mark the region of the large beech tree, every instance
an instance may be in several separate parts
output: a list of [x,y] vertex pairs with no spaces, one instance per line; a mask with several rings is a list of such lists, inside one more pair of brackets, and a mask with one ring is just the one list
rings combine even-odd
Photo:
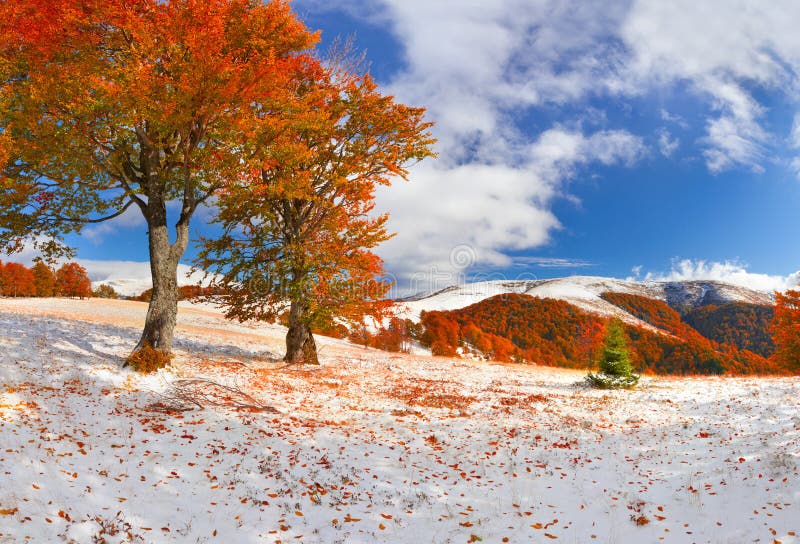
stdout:
[[4,0],[0,6],[0,154],[4,167],[0,187],[0,250],[15,251],[29,242],[48,256],[70,254],[63,235],[80,232],[84,225],[114,219],[129,210],[143,214],[147,226],[153,293],[138,349],[146,345],[169,353],[177,311],[177,266],[188,245],[190,220],[198,207],[209,200],[240,166],[242,145],[253,133],[254,109],[264,117],[266,104],[279,104],[297,66],[303,64],[304,53],[316,40],[296,18],[284,1],[226,0]]
[[380,280],[383,262],[370,250],[391,236],[386,229],[387,215],[373,215],[375,189],[397,177],[406,178],[406,165],[432,155],[429,125],[423,119],[424,109],[405,106],[380,93],[372,79],[320,64],[307,66],[304,77],[298,79],[292,101],[287,99],[280,114],[265,119],[258,137],[253,140],[252,169],[240,181],[225,188],[218,197],[218,221],[224,231],[221,237],[205,241],[197,264],[217,274],[229,318],[271,320],[288,310],[287,363],[319,363],[312,328],[330,326],[333,320],[360,321],[365,315],[380,313],[390,283]]

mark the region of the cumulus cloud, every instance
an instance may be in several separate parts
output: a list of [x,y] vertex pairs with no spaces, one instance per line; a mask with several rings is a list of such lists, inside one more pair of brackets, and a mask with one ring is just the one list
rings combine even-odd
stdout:
[[[400,234],[380,248],[389,268],[402,277],[424,269],[452,270],[449,256],[452,248],[466,244],[474,249],[477,265],[508,266],[511,262],[505,251],[530,249],[548,243],[560,224],[552,211],[552,202],[565,193],[564,183],[590,164],[631,165],[647,154],[641,138],[623,130],[588,130],[580,117],[568,125],[558,124],[536,129],[520,121],[520,113],[546,104],[559,105],[578,100],[590,93],[611,92],[617,87],[616,68],[624,52],[618,39],[609,39],[608,29],[618,27],[625,12],[624,5],[583,2],[508,0],[451,3],[416,0],[346,1],[333,5],[311,0],[298,2],[302,9],[344,9],[390,27],[403,46],[404,64],[388,85],[388,91],[407,103],[424,105],[435,124],[440,159],[421,164],[412,171],[412,183],[400,183],[379,193],[378,209],[391,212],[390,229]],[[587,112],[588,125],[604,121],[604,111]]]
[[765,89],[794,92],[799,84],[794,69],[800,59],[800,40],[793,23],[800,15],[800,4],[791,0],[778,0],[766,3],[743,0],[711,0],[704,2],[681,0],[666,2],[659,0],[635,0],[621,30],[621,35],[630,48],[631,58],[627,66],[629,81],[639,81],[639,85],[672,85],[707,97],[714,112],[706,120],[706,136],[701,143],[707,147],[704,154],[709,169],[714,172],[741,166],[760,171],[768,154],[766,149],[774,144],[772,136],[763,128],[762,121],[766,108],[757,101],[750,90],[755,86]]
[[[748,0],[674,0],[610,0],[604,3],[575,0],[511,0],[446,2],[426,0],[343,0],[333,3],[316,0],[296,0],[301,10],[341,10],[390,30],[402,46],[402,64],[385,86],[403,102],[425,106],[435,124],[440,158],[412,170],[412,181],[380,192],[379,207],[391,211],[391,229],[401,233],[381,250],[390,268],[400,274],[426,267],[448,267],[450,249],[463,243],[474,246],[479,263],[509,265],[507,251],[534,248],[548,243],[560,224],[552,211],[554,199],[568,195],[565,182],[592,164],[630,166],[648,155],[640,135],[608,126],[608,117],[589,100],[599,96],[623,105],[650,93],[686,95],[707,107],[697,129],[703,135],[683,148],[696,149],[711,173],[740,168],[758,172],[775,159],[776,148],[786,137],[776,138],[766,127],[767,105],[758,102],[762,89],[786,96],[800,86],[794,68],[800,60],[800,37],[793,22],[800,19],[800,2],[781,0],[767,3]],[[660,118],[671,126],[657,133],[656,150],[666,157],[674,157],[686,137],[675,135],[697,121],[661,109]],[[569,111],[558,124],[534,125],[535,112]],[[799,128],[789,138],[800,147]],[[799,158],[792,165],[800,173]]]
[[34,263],[34,259],[40,256],[40,252],[35,249],[32,241],[24,244],[21,251],[11,254],[7,254],[0,252],[0,261],[8,261],[20,263],[31,267]]
[[646,151],[641,140],[621,131],[603,131],[589,135],[556,127],[540,135],[538,139],[519,151],[516,165],[471,162],[459,165],[436,162],[421,165],[413,171],[413,183],[400,183],[378,193],[378,208],[391,211],[390,228],[402,234],[385,243],[381,251],[395,272],[402,276],[428,268],[445,271],[453,268],[449,255],[455,247],[466,244],[473,248],[476,265],[509,266],[513,261],[503,250],[520,250],[543,245],[548,242],[552,231],[561,227],[550,206],[564,181],[572,177],[582,166],[594,162],[605,164],[633,163]]
[[723,282],[765,292],[780,291],[796,287],[800,279],[800,271],[784,276],[750,272],[747,266],[735,260],[722,262],[686,259],[672,261],[671,271],[667,272],[649,272],[643,275],[641,266],[634,267],[632,271],[634,275],[628,280],[663,281],[679,281],[706,280]]

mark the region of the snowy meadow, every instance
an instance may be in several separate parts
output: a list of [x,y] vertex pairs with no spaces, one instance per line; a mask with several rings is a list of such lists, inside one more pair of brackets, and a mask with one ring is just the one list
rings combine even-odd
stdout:
[[146,377],[120,368],[143,322],[146,304],[121,300],[0,300],[0,528],[0,542],[433,542],[655,542],[684,543],[800,542],[800,382],[792,378],[646,378],[631,391],[592,391],[581,384],[583,373],[529,365],[502,364],[380,352],[320,337],[321,366],[286,366],[279,360],[285,328],[269,325],[231,324],[212,308],[181,303],[173,366]]

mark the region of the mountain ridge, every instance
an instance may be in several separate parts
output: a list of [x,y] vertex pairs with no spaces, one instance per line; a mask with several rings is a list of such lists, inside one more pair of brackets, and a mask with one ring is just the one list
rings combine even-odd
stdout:
[[606,317],[616,317],[632,325],[650,327],[646,323],[602,298],[602,294],[607,292],[639,295],[665,302],[674,309],[682,313],[704,306],[738,302],[767,306],[774,305],[774,294],[729,283],[711,280],[659,281],[635,281],[597,276],[568,276],[570,277],[535,280],[496,280],[449,286],[431,293],[423,293],[396,300],[398,315],[418,322],[422,311],[444,311],[460,309],[497,295],[514,293],[566,301],[588,312]]

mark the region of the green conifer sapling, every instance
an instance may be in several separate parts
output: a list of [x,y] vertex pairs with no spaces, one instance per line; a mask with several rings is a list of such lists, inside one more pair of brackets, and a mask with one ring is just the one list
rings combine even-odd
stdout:
[[630,359],[630,354],[627,345],[627,341],[622,324],[618,319],[609,323],[605,337],[599,367],[600,373],[590,373],[586,376],[586,380],[589,385],[600,388],[631,388],[637,384],[639,377],[633,370]]

